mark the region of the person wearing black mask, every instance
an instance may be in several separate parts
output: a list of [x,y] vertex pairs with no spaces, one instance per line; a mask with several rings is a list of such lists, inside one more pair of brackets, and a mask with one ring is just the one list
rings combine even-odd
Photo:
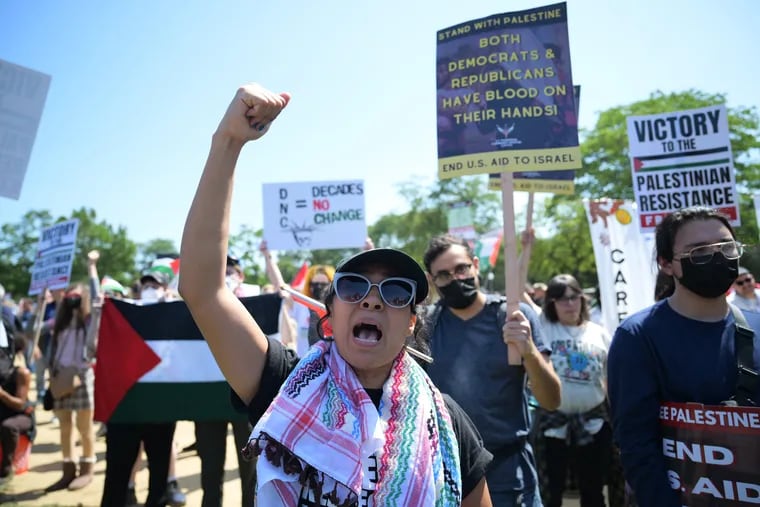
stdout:
[[[540,323],[535,312],[526,303],[520,303],[520,310],[507,318],[505,299],[481,292],[478,276],[479,260],[465,241],[448,234],[431,239],[423,258],[429,279],[442,299],[428,311],[426,324],[433,363],[428,366],[428,374],[435,384],[461,405],[472,419],[483,438],[485,446],[495,456],[487,476],[493,506],[540,506],[541,502],[532,450],[526,440],[529,426],[528,405],[525,383],[529,378],[533,394],[546,410],[554,410],[560,405],[560,382],[549,359],[550,350],[543,340]],[[523,365],[509,366],[507,343],[514,344],[522,355]]]
[[[53,329],[50,358],[51,384],[55,382],[58,376],[71,378],[66,384],[73,389],[54,395],[52,407],[60,425],[61,450],[63,455],[63,475],[58,481],[47,487],[45,491],[54,491],[67,488],[73,490],[82,488],[90,484],[93,478],[96,458],[94,449],[95,435],[93,424],[94,394],[94,373],[93,366],[99,326],[100,307],[91,304],[90,291],[82,284],[73,284],[66,289],[62,303],[62,308],[57,312]],[[76,425],[82,446],[79,468],[74,457],[75,448],[73,429]],[[74,378],[67,376],[65,372],[74,370],[75,374]]]
[[[693,503],[697,496],[710,502],[718,489],[702,489],[705,484],[748,484],[750,498],[757,499],[757,467],[742,471],[742,446],[732,446],[736,456],[716,467],[708,465],[712,460],[705,455],[705,465],[692,464],[700,458],[667,459],[676,455],[670,447],[688,440],[688,448],[728,450],[726,443],[713,440],[728,438],[738,430],[720,423],[727,409],[738,415],[739,408],[727,408],[723,405],[757,407],[760,403],[760,384],[757,373],[760,368],[760,314],[733,309],[726,300],[726,292],[737,277],[743,246],[738,242],[727,218],[710,208],[694,207],[680,210],[664,217],[655,234],[657,260],[661,274],[673,280],[673,294],[624,320],[614,334],[608,358],[608,389],[611,406],[614,437],[620,449],[626,478],[634,490],[638,504],[649,507],[674,507]],[[679,438],[678,431],[689,431],[692,416],[686,415],[668,423],[674,404],[699,403],[700,413],[715,414],[713,423],[697,421],[700,433],[689,433],[688,438]],[[732,490],[726,489],[727,500],[735,498]],[[750,449],[749,456],[756,456],[757,452]],[[700,479],[688,476],[697,473]]]
[[[297,324],[296,348],[299,355],[304,356],[309,348],[322,338],[318,331],[319,316],[315,311],[297,303],[293,308],[293,317]],[[324,299],[327,289],[332,282],[335,271],[332,266],[322,265],[312,265],[305,275],[304,286],[302,290],[303,294],[322,303]]]

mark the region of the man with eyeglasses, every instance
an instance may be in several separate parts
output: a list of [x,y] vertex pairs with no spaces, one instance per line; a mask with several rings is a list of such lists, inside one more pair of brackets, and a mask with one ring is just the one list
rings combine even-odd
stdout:
[[[432,238],[423,259],[429,279],[442,299],[428,313],[427,325],[433,362],[428,368],[428,374],[438,387],[457,401],[472,419],[482,436],[486,447],[495,457],[486,477],[493,505],[500,507],[534,507],[542,505],[537,483],[537,477],[532,450],[527,441],[529,422],[526,382],[530,381],[533,394],[541,405],[553,411],[560,405],[560,383],[549,359],[550,348],[543,342],[540,323],[534,311],[526,303],[520,303],[520,311],[506,318],[506,305],[501,297],[482,293],[478,279],[479,260],[464,240],[448,235]],[[522,366],[508,365],[507,342],[516,346],[522,357]]]
[[752,311],[756,312],[760,311],[760,290],[756,289],[755,279],[748,269],[744,267],[739,267],[739,274],[733,285],[734,292],[728,297],[728,301],[740,309]]
[[[684,505],[749,505],[758,499],[758,452],[753,451],[760,429],[751,424],[733,424],[725,414],[746,416],[760,405],[760,314],[734,309],[727,304],[726,292],[737,280],[743,245],[737,241],[729,219],[714,208],[693,207],[679,210],[663,217],[655,232],[656,257],[661,274],[670,278],[674,288],[671,295],[630,316],[619,325],[612,340],[608,357],[608,389],[615,440],[619,448],[626,479],[634,491],[638,505],[649,507],[680,507]],[[728,452],[731,459],[715,459],[706,452]],[[683,449],[705,451],[699,457]]]

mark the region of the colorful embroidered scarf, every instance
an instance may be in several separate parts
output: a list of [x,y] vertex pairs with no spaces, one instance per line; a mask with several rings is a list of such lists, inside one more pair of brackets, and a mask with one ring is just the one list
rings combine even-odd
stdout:
[[390,376],[384,385],[379,410],[375,407],[350,366],[343,360],[332,341],[323,341],[316,344],[298,364],[282,386],[279,393],[253,430],[246,452],[260,456],[257,467],[258,503],[265,506],[326,505],[346,506],[361,505],[421,507],[461,505],[461,482],[458,445],[449,414],[441,395],[421,368],[408,354],[402,351],[392,365]]

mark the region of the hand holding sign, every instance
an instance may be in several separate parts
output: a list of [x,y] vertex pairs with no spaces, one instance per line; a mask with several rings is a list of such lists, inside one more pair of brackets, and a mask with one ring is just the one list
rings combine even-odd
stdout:
[[248,141],[259,139],[267,132],[270,124],[289,103],[291,96],[287,93],[274,93],[257,84],[253,83],[245,85],[238,89],[235,97],[229,106],[217,130],[217,134],[243,144]]
[[503,339],[506,344],[514,346],[520,354],[520,356],[524,357],[529,354],[534,346],[531,339],[531,329],[529,321],[522,312],[518,310],[510,314],[503,328]]

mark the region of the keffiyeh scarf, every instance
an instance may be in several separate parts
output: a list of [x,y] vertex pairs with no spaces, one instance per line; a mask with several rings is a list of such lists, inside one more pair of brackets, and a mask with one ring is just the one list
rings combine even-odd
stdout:
[[360,505],[424,507],[461,505],[461,483],[458,445],[449,414],[440,393],[417,363],[403,350],[395,360],[388,379],[384,385],[380,404],[377,410],[350,366],[343,360],[332,341],[323,341],[316,344],[289,375],[272,403],[253,430],[246,454],[260,455],[257,466],[258,504],[269,506],[322,505],[349,506]]

